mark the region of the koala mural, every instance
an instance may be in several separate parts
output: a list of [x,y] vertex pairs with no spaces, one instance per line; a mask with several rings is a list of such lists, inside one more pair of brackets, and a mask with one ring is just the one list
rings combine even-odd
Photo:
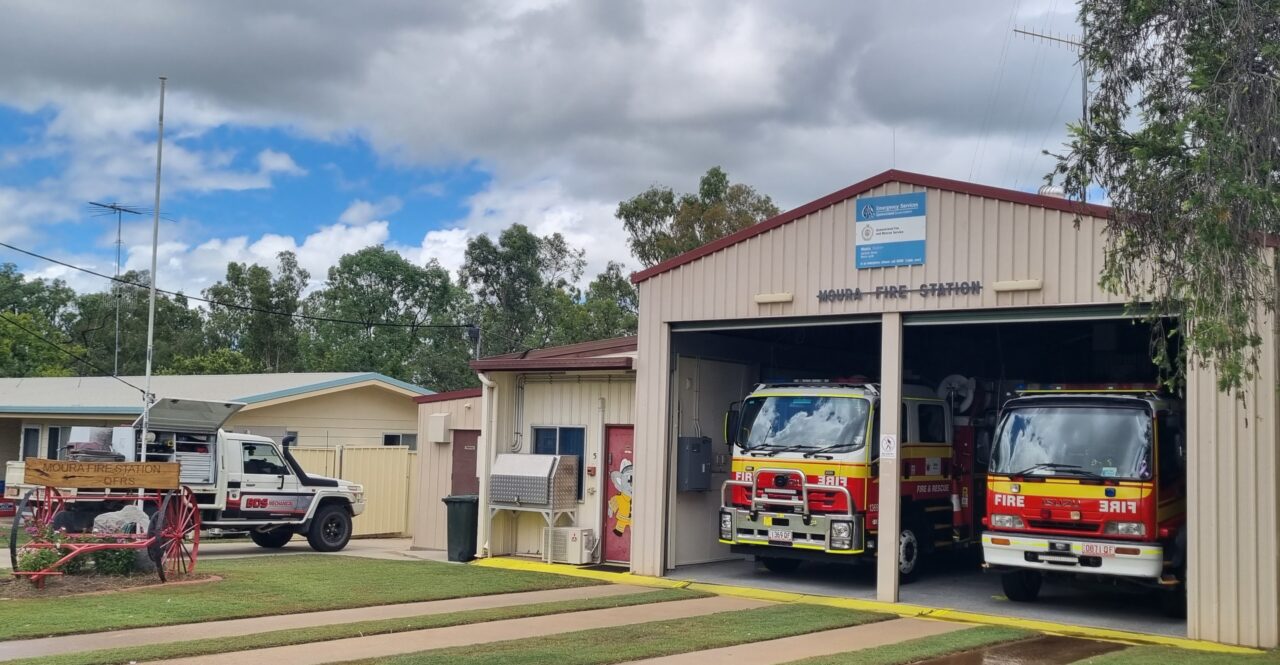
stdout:
[[633,491],[633,463],[629,460],[623,459],[620,464],[619,469],[610,473],[610,479],[618,493],[608,501],[608,515],[614,521],[612,529],[615,534],[622,536],[631,524],[631,510]]

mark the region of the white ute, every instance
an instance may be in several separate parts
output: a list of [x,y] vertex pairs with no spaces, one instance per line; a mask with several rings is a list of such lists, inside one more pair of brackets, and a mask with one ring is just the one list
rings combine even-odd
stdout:
[[[196,495],[204,528],[247,532],[257,545],[267,548],[281,548],[296,534],[305,535],[312,549],[326,553],[345,548],[352,533],[352,519],[362,513],[365,507],[363,486],[347,481],[308,474],[289,452],[290,436],[280,445],[268,437],[224,431],[221,426],[245,404],[162,398],[151,407],[145,454],[140,440],[141,418],[131,427],[118,427],[111,431],[112,448],[128,461],[180,462],[180,482]],[[7,477],[22,476],[11,462]],[[6,495],[19,496],[16,487],[6,487]]]

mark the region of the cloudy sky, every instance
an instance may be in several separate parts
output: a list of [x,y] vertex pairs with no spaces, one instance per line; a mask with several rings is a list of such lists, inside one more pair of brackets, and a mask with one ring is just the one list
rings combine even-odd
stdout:
[[[221,277],[229,260],[272,264],[277,251],[294,250],[318,282],[340,255],[370,244],[385,243],[415,261],[458,267],[467,237],[523,222],[542,234],[558,231],[587,251],[591,274],[612,258],[636,269],[613,211],[619,201],[657,182],[688,191],[712,164],[771,196],[783,208],[793,207],[891,167],[1021,189],[1036,190],[1051,163],[1039,151],[1059,147],[1079,108],[1079,76],[1074,52],[1011,34],[1014,27],[1073,35],[1075,6],[1066,0],[947,3],[919,1],[843,2],[587,2],[546,0],[441,2],[414,0],[272,2],[229,0],[214,2],[0,1],[0,240],[102,271],[114,270],[115,218],[94,216],[89,200],[152,205],[158,75],[168,76],[159,285],[194,293]],[[126,268],[146,268],[150,259],[150,217],[125,219]],[[27,273],[65,278],[82,291],[103,288],[102,281],[0,249],[0,261],[14,261]]]

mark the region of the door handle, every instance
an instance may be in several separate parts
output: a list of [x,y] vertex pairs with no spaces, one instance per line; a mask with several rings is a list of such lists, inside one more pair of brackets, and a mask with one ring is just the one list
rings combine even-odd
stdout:
[[282,490],[284,486],[284,480],[285,478],[283,474],[279,476],[279,483],[277,488],[278,490]]

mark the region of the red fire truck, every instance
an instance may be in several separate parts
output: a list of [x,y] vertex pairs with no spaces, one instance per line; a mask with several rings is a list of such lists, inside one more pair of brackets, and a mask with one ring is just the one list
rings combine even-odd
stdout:
[[1151,386],[1045,386],[1025,390],[1004,405],[996,433],[989,467],[986,527],[982,539],[985,565],[1002,573],[1002,586],[1008,599],[1027,603],[1037,598],[1044,574],[1091,575],[1163,589],[1170,613],[1184,612],[1186,552],[1185,530],[1186,497],[1182,407],[1178,401],[1159,395]]
[[[726,439],[733,447],[732,476],[722,487],[718,539],[737,553],[752,554],[772,572],[792,572],[805,560],[849,561],[877,549],[880,391],[875,383],[783,383],[760,385],[726,416]],[[922,557],[939,548],[977,544],[982,478],[975,472],[973,429],[954,425],[950,405],[927,387],[908,385],[903,388],[901,444],[898,452],[901,464],[902,528],[899,537],[899,574],[907,582],[919,575]]]

